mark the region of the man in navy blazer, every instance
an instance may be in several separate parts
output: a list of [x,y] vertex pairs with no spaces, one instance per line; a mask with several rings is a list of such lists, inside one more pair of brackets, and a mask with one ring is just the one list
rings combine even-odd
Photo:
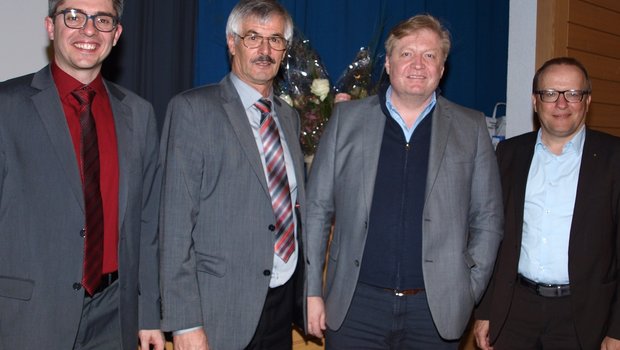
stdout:
[[[133,93],[101,78],[101,65],[121,35],[122,0],[50,0],[45,25],[54,49],[54,63],[33,74],[0,83],[0,349],[115,349],[136,350],[139,338],[143,350],[154,344],[156,350],[163,350],[164,340],[160,328],[157,219],[159,198],[158,143],[156,123],[151,105]],[[86,89],[95,92],[90,108],[85,108],[75,94]],[[81,121],[94,120],[96,132],[84,132]],[[95,144],[97,157],[85,157],[84,145]],[[87,169],[99,169],[99,181],[85,181],[93,171]],[[86,182],[100,185],[98,191],[83,191]],[[90,204],[94,193],[100,193],[102,206]],[[102,244],[93,249],[85,249],[91,237]],[[93,207],[102,209],[101,215],[88,215]]]
[[512,138],[499,144],[497,152],[501,175],[505,210],[505,232],[490,285],[476,313],[475,336],[481,349],[620,349],[620,138],[589,129],[584,125],[591,100],[591,84],[585,67],[573,57],[559,57],[547,61],[536,73],[533,80],[532,103],[541,125],[540,130]]

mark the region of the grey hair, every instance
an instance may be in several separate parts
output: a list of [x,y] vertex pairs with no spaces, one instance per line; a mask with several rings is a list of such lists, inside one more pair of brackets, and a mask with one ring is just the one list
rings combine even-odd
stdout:
[[284,7],[281,4],[274,0],[241,0],[232,10],[228,18],[226,28],[226,37],[231,36],[234,34],[244,34],[239,32],[242,21],[252,17],[258,19],[263,23],[268,21],[275,15],[282,16],[285,22],[284,31],[284,38],[290,43],[293,36],[293,22],[291,17]]
[[[48,0],[48,15],[49,17],[53,17],[57,12],[58,8],[64,1],[65,0]],[[111,0],[113,4],[114,9],[116,13],[116,16],[120,19],[122,16],[124,4],[124,0]]]

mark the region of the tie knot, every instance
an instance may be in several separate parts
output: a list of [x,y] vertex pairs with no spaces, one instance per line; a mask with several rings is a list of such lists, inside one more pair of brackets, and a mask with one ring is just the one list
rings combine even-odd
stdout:
[[271,111],[271,103],[268,99],[262,98],[261,98],[254,104],[261,112],[263,114],[269,114]]
[[95,94],[95,90],[91,87],[87,85],[87,86],[82,87],[77,89],[72,92],[72,94],[77,100],[80,104],[82,106],[89,105],[91,104]]

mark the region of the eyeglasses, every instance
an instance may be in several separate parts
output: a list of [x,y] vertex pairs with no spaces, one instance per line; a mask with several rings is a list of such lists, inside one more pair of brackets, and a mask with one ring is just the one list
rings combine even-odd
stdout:
[[257,48],[263,45],[264,38],[266,39],[271,49],[278,51],[284,51],[287,47],[288,41],[282,37],[278,36],[274,36],[266,37],[260,35],[254,34],[249,34],[245,36],[242,36],[236,33],[233,33],[241,39],[242,39],[243,45],[247,48],[252,49]]
[[584,96],[591,92],[587,90],[566,90],[562,91],[550,90],[539,90],[533,92],[539,95],[542,102],[552,103],[556,102],[559,98],[560,94],[562,94],[567,102],[572,103],[582,102]]
[[84,29],[89,19],[92,19],[95,28],[101,32],[110,32],[114,30],[118,24],[119,18],[108,14],[103,14],[89,15],[78,9],[66,9],[56,13],[54,17],[62,14],[63,16],[65,26],[72,29]]

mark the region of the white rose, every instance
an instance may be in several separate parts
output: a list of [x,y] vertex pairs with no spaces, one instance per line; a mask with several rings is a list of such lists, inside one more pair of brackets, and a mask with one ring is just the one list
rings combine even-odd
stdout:
[[311,86],[311,92],[315,95],[319,97],[322,102],[325,98],[326,98],[330,91],[330,87],[328,79],[314,79]]
[[283,94],[279,96],[282,99],[288,104],[292,107],[293,107],[293,101],[289,94]]

